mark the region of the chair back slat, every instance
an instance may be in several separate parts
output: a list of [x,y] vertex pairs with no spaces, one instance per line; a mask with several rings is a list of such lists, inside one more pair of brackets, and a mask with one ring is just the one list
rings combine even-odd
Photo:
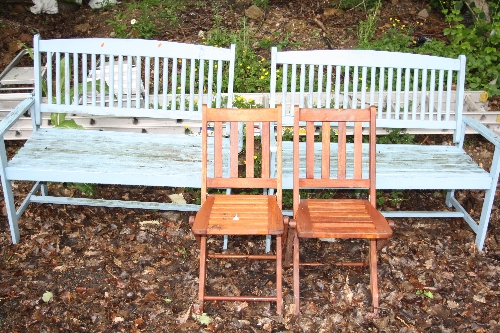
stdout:
[[222,177],[222,138],[223,134],[222,123],[217,121],[214,125],[214,167],[215,177],[218,178]]
[[[270,155],[268,154],[263,154],[261,157],[262,178],[269,178],[270,176]],[[263,137],[266,133],[270,133],[270,123],[268,122],[265,122],[261,123],[261,136]],[[268,140],[262,139],[261,142],[261,150],[264,151],[270,151],[270,141]]]
[[[376,106],[365,109],[318,109],[296,108],[294,118],[294,156],[293,160],[294,178],[294,210],[298,208],[299,198],[299,190],[303,188],[358,188],[369,189],[370,199],[375,205],[375,176]],[[315,123],[322,123],[321,142],[315,142]],[[338,128],[337,143],[332,145],[332,136],[330,132],[332,124]],[[368,134],[369,150],[363,142],[363,127],[367,124],[369,128]],[[300,142],[300,129],[304,122],[306,127],[306,142]],[[352,127],[353,139],[349,139],[347,127]],[[331,162],[336,158],[336,163]]]
[[231,178],[237,178],[238,176],[238,151],[239,153],[238,145],[239,141],[238,132],[238,123],[236,122],[231,122],[230,129],[230,157],[229,155],[230,163],[230,173],[229,173]]
[[254,123],[252,122],[246,122],[246,177],[249,178],[254,178],[254,155],[254,142]]
[[346,179],[346,124],[345,122],[342,122],[338,123],[338,176],[337,174],[338,179]]
[[330,143],[329,145],[330,139],[330,123],[326,122],[323,122],[322,127],[322,165],[321,170],[322,174],[321,178],[326,179],[330,178]]
[[361,179],[362,177],[362,125],[359,121],[354,124],[354,175],[354,179]]
[[[202,203],[204,203],[209,188],[229,189],[246,188],[250,189],[259,188],[276,189],[276,195],[281,208],[282,192],[282,174],[281,170],[282,156],[282,142],[281,107],[255,110],[256,109],[239,109],[209,108],[204,104],[202,123],[202,166],[205,170],[202,174]],[[239,144],[244,134],[246,145],[243,163],[239,156]],[[224,129],[230,125],[229,138],[224,138]],[[276,175],[271,174],[271,163],[275,163]],[[261,123],[260,133],[256,134],[256,123]],[[240,164],[245,164],[244,175],[240,174],[243,170],[238,168]],[[214,126],[213,136],[209,133],[208,128]],[[276,128],[277,135],[269,129]],[[246,125],[246,134],[241,129]],[[213,149],[210,148],[213,141]]]

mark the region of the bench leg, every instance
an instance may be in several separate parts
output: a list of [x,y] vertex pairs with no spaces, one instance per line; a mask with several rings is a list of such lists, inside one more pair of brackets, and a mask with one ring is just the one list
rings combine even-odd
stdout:
[[484,201],[480,218],[476,233],[476,244],[480,252],[484,246],[488,225],[490,220],[491,212],[496,192],[500,169],[500,150],[496,145],[490,170],[490,174],[492,177],[492,183],[490,189],[486,190],[485,195]]
[[11,181],[6,178],[6,174],[5,169],[7,165],[7,157],[4,140],[1,138],[0,147],[0,163],[1,167],[0,174],[2,186],[4,194],[5,207],[6,209],[11,233],[12,241],[15,244],[19,243],[20,239],[20,236],[18,224],[18,216],[16,210]]
[[48,188],[46,183],[44,182],[40,184],[40,192],[42,196],[47,196],[48,194]]

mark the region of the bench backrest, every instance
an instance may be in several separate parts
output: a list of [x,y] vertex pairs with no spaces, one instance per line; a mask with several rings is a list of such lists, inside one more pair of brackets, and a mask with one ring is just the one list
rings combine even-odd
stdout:
[[464,93],[465,69],[465,56],[461,55],[456,59],[396,52],[361,50],[335,50],[289,51],[279,52],[274,46],[271,51],[271,70],[270,105],[283,104],[283,126],[293,126],[293,110],[291,106],[325,108],[365,108],[370,105],[377,105],[377,128],[416,128],[453,130],[455,142],[459,141],[461,128]]
[[[43,78],[37,74],[35,78],[35,109],[37,125],[41,123],[41,112],[101,115],[129,117],[144,117],[201,120],[202,103],[217,107],[225,106],[232,107],[235,53],[235,44],[228,49],[206,46],[154,40],[94,38],[79,39],[42,40],[39,35],[35,35],[34,42],[35,73],[42,73],[42,63],[46,63],[46,88]],[[42,103],[42,96],[47,96],[47,103]]]

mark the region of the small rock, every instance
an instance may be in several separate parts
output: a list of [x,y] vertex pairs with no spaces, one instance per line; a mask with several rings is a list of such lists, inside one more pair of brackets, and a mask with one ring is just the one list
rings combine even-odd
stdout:
[[423,19],[427,19],[429,16],[429,14],[427,10],[425,9],[421,10],[417,15],[419,18]]
[[84,33],[89,31],[91,27],[89,23],[84,23],[82,24],[76,25],[74,28],[74,32],[77,33]]
[[403,281],[401,285],[403,288],[405,292],[414,292],[415,290],[415,288],[413,284],[409,281]]
[[9,53],[15,53],[21,49],[22,47],[22,43],[18,40],[17,40],[8,44],[8,49]]
[[300,20],[292,19],[290,22],[285,25],[284,29],[288,32],[292,32],[298,30],[303,30],[306,28],[306,24],[305,22]]
[[180,216],[181,214],[177,212],[173,212],[167,211],[165,212],[161,212],[160,215],[164,218],[169,221],[176,222],[180,219]]
[[27,12],[27,10],[25,6],[20,4],[16,4],[13,8],[13,10],[14,12],[23,13]]
[[144,231],[140,231],[136,237],[136,240],[140,243],[144,243],[147,239],[147,233]]
[[33,36],[29,34],[22,34],[19,36],[19,40],[24,43],[29,43],[33,41]]
[[307,317],[302,316],[297,319],[297,324],[300,328],[302,332],[313,332],[315,328],[315,326],[313,320]]
[[323,15],[326,17],[336,16],[340,16],[343,15],[344,11],[342,9],[332,8],[326,8],[324,11]]
[[262,18],[264,16],[264,12],[258,7],[254,5],[252,5],[252,6],[245,10],[245,16],[251,19],[257,20]]

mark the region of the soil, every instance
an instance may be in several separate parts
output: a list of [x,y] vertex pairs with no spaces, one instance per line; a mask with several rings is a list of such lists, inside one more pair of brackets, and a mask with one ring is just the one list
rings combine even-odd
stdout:
[[[393,237],[379,253],[379,291],[381,302],[378,317],[372,314],[368,269],[327,266],[301,269],[301,316],[293,317],[292,268],[284,268],[284,314],[278,317],[275,305],[264,302],[206,302],[205,311],[211,323],[192,316],[191,307],[197,301],[199,252],[188,223],[189,213],[62,205],[30,204],[20,220],[21,244],[12,245],[5,211],[0,217],[0,332],[376,332],[500,332],[500,231],[500,203],[495,199],[484,251],[478,252],[474,243],[475,235],[462,219],[397,219]],[[32,34],[39,33],[45,38],[110,37],[114,30],[105,21],[116,17],[117,10],[125,7],[128,0],[118,7],[96,11],[83,7],[73,14],[34,15],[29,12],[29,1],[10,1],[0,7],[0,68],[4,68],[16,54],[19,41],[31,46]],[[305,0],[295,2],[271,1],[263,20],[249,23],[263,36],[275,36],[274,31],[285,34],[284,27],[290,21],[304,22],[291,34],[296,48],[352,48],[357,44],[355,25],[366,15],[358,8],[331,17],[323,14],[328,2]],[[256,261],[210,260],[208,266],[209,293],[231,294],[266,293],[272,291],[275,272],[273,263]],[[445,23],[434,13],[424,22],[415,15],[429,4],[419,1],[402,1],[395,4],[384,2],[380,14],[380,33],[391,17],[413,25],[419,20],[415,34],[438,39]],[[154,38],[194,43],[200,42],[198,32],[210,30],[214,23],[211,1],[202,6],[189,8],[181,14],[181,26],[176,28],[165,25]],[[334,242],[303,241],[301,257],[309,261],[349,261],[367,254],[366,242],[338,240]],[[196,202],[196,192],[180,188],[152,188],[97,185],[94,196],[125,200],[168,201],[168,194],[182,193],[188,202]],[[408,191],[395,195],[389,191],[381,194],[387,200],[378,208],[414,210],[444,209],[444,192]],[[473,159],[489,170],[494,147],[474,137],[465,147]],[[456,196],[476,219],[480,213],[484,191],[457,191]],[[265,240],[259,237],[248,239],[230,238],[228,251],[246,253],[263,249]],[[241,16],[224,1],[219,9],[228,28],[236,29]],[[70,184],[50,184],[49,191],[52,195],[85,196]],[[419,144],[446,144],[451,140],[448,136],[432,135],[415,138]],[[20,203],[29,192],[31,183],[14,182],[15,201]],[[8,155],[12,157],[23,141],[6,141]],[[222,239],[209,239],[211,250],[221,250]],[[325,35],[316,21],[321,22],[329,33]],[[88,22],[88,29],[75,29]],[[262,57],[270,51],[262,49]]]

